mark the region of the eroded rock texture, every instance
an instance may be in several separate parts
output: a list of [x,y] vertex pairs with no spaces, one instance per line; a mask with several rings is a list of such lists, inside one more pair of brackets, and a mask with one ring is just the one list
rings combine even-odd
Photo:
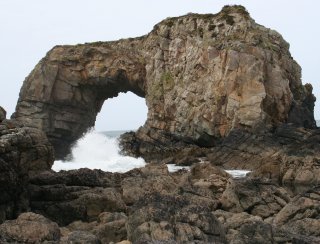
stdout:
[[19,123],[13,120],[6,120],[4,116],[4,120],[0,122],[0,202],[0,223],[7,219],[14,218],[19,212],[28,210],[28,195],[27,191],[28,177],[28,173],[32,171],[38,171],[50,169],[54,160],[53,148],[42,131],[35,128],[24,127]]
[[265,179],[234,179],[220,168],[206,162],[194,164],[190,171],[184,170],[169,174],[166,164],[149,164],[145,167],[120,174],[86,169],[59,172],[45,171],[30,176],[29,193],[31,210],[37,214],[27,213],[20,215],[17,220],[7,221],[0,226],[0,240],[29,241],[28,243],[38,243],[42,240],[56,240],[52,243],[117,243],[121,241],[128,243],[241,243],[319,243],[319,210],[319,187],[313,187],[298,194]]
[[59,159],[67,154],[69,146],[94,124],[96,116],[105,100],[114,97],[120,92],[131,91],[140,96],[145,97],[148,108],[148,117],[146,123],[136,134],[137,138],[142,141],[167,140],[169,135],[205,146],[213,146],[215,138],[224,137],[237,127],[253,131],[257,128],[268,129],[282,123],[288,122],[311,128],[316,127],[313,116],[314,98],[311,85],[301,85],[301,68],[293,59],[289,52],[289,45],[279,33],[257,24],[241,6],[223,7],[221,13],[204,15],[190,14],[175,18],[169,18],[157,24],[150,33],[142,37],[111,42],[102,42],[72,46],[56,46],[44,57],[26,79],[21,90],[20,97],[17,105],[15,117],[29,126],[43,129],[56,149],[56,155]]
[[60,238],[60,230],[57,224],[42,216],[31,212],[20,214],[20,216],[15,220],[7,221],[4,224],[0,225],[0,239],[1,243],[56,243]]

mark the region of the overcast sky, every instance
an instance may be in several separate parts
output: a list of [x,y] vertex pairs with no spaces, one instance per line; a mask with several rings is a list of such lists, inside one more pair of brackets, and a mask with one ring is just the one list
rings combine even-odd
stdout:
[[[54,46],[58,44],[74,44],[87,42],[115,40],[143,35],[152,30],[153,26],[164,18],[182,15],[190,12],[199,13],[217,13],[225,4],[241,4],[245,6],[257,23],[276,30],[290,43],[290,50],[292,55],[302,68],[303,83],[311,83],[314,88],[314,93],[320,101],[320,61],[320,47],[319,40],[320,36],[319,19],[320,1],[316,0],[271,0],[265,1],[251,0],[235,1],[213,0],[119,0],[115,1],[97,0],[0,0],[0,51],[1,55],[0,64],[0,105],[6,109],[9,115],[14,111],[20,88],[24,79],[43,56]],[[111,100],[107,100],[97,120],[97,130],[134,129],[143,124],[146,118],[147,111],[144,100],[134,95],[127,93]],[[320,120],[320,102],[318,101],[315,108],[315,117]]]

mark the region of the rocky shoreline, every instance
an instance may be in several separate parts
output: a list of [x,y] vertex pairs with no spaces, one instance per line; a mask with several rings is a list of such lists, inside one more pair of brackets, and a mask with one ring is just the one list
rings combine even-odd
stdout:
[[[316,127],[313,112],[315,98],[310,84],[302,85],[299,65],[293,60],[288,50],[289,46],[278,33],[257,24],[242,6],[226,6],[216,15],[191,14],[162,21],[148,35],[138,38],[111,42],[54,47],[24,81],[15,114],[7,120],[5,110],[0,106],[0,243],[84,243],[88,244],[111,243],[230,243],[234,244],[247,243],[320,243],[320,129]],[[86,169],[55,172],[51,169],[54,160],[65,156],[73,143],[88,127],[92,126],[104,101],[123,91],[131,91],[146,98],[149,111],[147,123],[137,131],[123,134],[120,141],[123,152],[129,155],[143,157],[147,163],[145,167],[122,173],[115,173]],[[233,179],[226,169],[244,169],[252,171],[244,178]],[[190,166],[190,170],[184,169],[169,173],[167,164]]]
[[[0,243],[164,243],[318,243],[320,239],[319,217],[320,209],[319,173],[320,169],[319,161],[320,130],[311,130],[285,125],[273,134],[265,134],[260,141],[257,134],[245,135],[230,138],[213,148],[201,148],[202,162],[193,153],[195,148],[180,152],[180,157],[171,157],[149,163],[144,168],[132,170],[126,173],[114,173],[85,169],[55,172],[50,169],[53,159],[49,157],[44,161],[40,154],[52,154],[51,150],[42,151],[35,157],[34,150],[38,144],[30,144],[26,152],[36,161],[47,162],[42,168],[20,156],[15,159],[21,167],[23,162],[30,164],[24,164],[26,176],[20,170],[10,182],[5,177],[9,173],[1,171],[2,195],[8,193],[12,200],[6,202],[6,197],[2,198],[2,204],[6,209],[0,228]],[[11,155],[17,154],[21,148],[14,145],[23,145],[28,135],[18,136],[25,127],[16,127],[13,120],[3,120],[1,124],[1,133],[0,146],[7,145],[9,132],[18,139],[10,139]],[[254,170],[246,178],[234,179],[222,169],[235,165],[235,159],[244,164],[238,166]],[[183,165],[191,165],[191,169],[169,173],[166,163],[172,163],[172,159]],[[1,159],[12,160],[2,154]],[[269,147],[261,145],[262,140]],[[43,134],[39,132],[37,141]],[[225,159],[220,155],[229,155]],[[6,165],[1,160],[1,166]]]

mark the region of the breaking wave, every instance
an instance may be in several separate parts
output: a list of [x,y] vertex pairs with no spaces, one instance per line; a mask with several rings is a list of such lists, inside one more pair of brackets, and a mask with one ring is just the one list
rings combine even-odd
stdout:
[[79,139],[75,145],[72,149],[72,156],[70,161],[63,161],[59,160],[54,162],[52,169],[55,171],[76,169],[83,168],[96,169],[100,169],[104,171],[115,172],[126,172],[130,170],[135,168],[139,168],[145,166],[145,161],[141,158],[135,158],[127,156],[120,155],[119,151],[118,138],[124,131],[114,132],[99,132],[92,130],[87,133],[80,139]]

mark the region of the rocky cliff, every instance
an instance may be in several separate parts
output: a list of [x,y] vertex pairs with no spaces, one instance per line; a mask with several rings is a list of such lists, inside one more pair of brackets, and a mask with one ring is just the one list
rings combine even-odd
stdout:
[[313,112],[315,98],[312,94],[311,84],[301,85],[301,68],[291,57],[288,44],[279,33],[257,24],[242,6],[226,6],[217,14],[189,14],[179,17],[166,19],[155,26],[153,30],[145,36],[111,42],[101,42],[70,46],[56,46],[44,57],[25,80],[22,88],[14,117],[28,126],[44,130],[55,149],[57,158],[64,157],[68,152],[68,147],[90,127],[94,125],[96,116],[104,101],[115,96],[120,92],[132,91],[139,96],[145,97],[148,108],[148,117],[146,123],[136,134],[136,138],[141,141],[170,141],[173,137],[203,146],[212,146],[218,138],[226,137],[232,131],[239,128],[250,131],[271,129],[283,123],[291,123],[309,128],[315,128]]
[[[189,243],[320,243],[320,129],[315,128],[313,113],[314,98],[311,85],[301,85],[300,68],[290,55],[287,44],[279,34],[255,23],[242,6],[228,6],[216,15],[203,15],[191,14],[162,21],[147,35],[139,38],[102,43],[55,47],[34,69],[23,84],[14,120],[7,120],[5,110],[0,108],[0,243],[6,243]],[[42,129],[54,146],[58,157],[65,156],[71,143],[93,124],[104,101],[128,90],[145,98],[149,109],[147,123],[136,132],[125,134],[122,138],[122,144],[128,153],[145,155],[148,165],[122,174],[85,169],[55,172],[49,169],[54,159],[52,147]],[[224,170],[231,168],[253,170],[246,178],[235,179]],[[168,163],[191,166],[190,170],[168,171]]]

